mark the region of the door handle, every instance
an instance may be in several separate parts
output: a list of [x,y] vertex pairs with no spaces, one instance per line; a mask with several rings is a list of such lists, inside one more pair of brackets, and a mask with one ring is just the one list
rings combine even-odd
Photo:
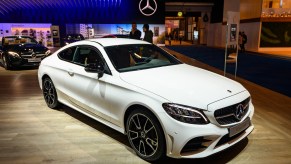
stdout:
[[68,74],[71,76],[75,75],[74,74],[74,72],[70,71],[68,71]]

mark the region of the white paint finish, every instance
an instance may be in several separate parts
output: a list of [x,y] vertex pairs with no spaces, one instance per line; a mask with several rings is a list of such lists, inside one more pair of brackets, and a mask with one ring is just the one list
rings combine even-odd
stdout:
[[[113,67],[103,48],[98,43],[104,46],[130,44],[149,44],[142,41],[126,39],[97,39],[89,41],[82,41],[73,43],[61,49],[41,62],[38,72],[39,83],[41,87],[43,75],[47,74],[52,79],[58,92],[58,100],[72,108],[114,129],[120,132],[124,133],[124,115],[129,106],[136,105],[141,105],[150,110],[156,116],[160,123],[165,136],[173,136],[173,141],[166,137],[167,155],[176,158],[196,158],[205,157],[228,148],[244,138],[253,130],[253,126],[250,126],[243,135],[233,142],[225,144],[216,149],[215,146],[220,138],[228,133],[227,127],[218,126],[213,122],[203,125],[183,123],[174,119],[166,113],[162,106],[163,103],[172,102],[195,107],[203,108],[206,116],[210,118],[214,111],[207,111],[207,105],[215,101],[227,102],[225,106],[236,103],[245,99],[245,95],[237,94],[244,91],[249,94],[242,85],[219,75],[191,66],[184,64],[160,67],[143,70],[138,70],[130,72],[118,73]],[[105,75],[98,79],[96,73],[91,73],[85,72],[81,66],[62,61],[57,57],[57,53],[68,47],[77,45],[89,45],[94,46],[99,49],[111,69],[112,75]],[[205,150],[199,153],[193,153],[189,156],[181,155],[180,152],[186,143],[193,138],[203,136],[210,136],[217,136],[213,143]],[[68,74],[68,70],[74,73],[73,78]],[[252,117],[253,107],[252,110],[248,116]],[[223,107],[224,103],[219,103],[220,107]],[[233,93],[227,93],[228,88]]]
[[[221,99],[228,97],[237,93],[245,90],[241,85],[236,82],[219,75],[185,64],[180,65],[163,67],[156,69],[150,69],[125,73],[120,74],[120,77],[125,81],[133,85],[137,86],[160,96],[166,99],[171,102],[184,105],[191,106],[202,109],[206,109],[208,104]],[[226,92],[231,89],[232,93]]]

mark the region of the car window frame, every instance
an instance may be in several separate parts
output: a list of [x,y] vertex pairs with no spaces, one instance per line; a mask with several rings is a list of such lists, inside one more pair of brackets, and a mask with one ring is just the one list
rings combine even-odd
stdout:
[[[59,52],[57,55],[60,60],[68,62],[72,64],[80,66],[85,68],[86,65],[84,64],[78,63],[73,61],[73,58],[78,49],[83,47],[87,47],[92,50],[96,52],[99,56],[101,60],[101,61],[104,65],[104,73],[109,75],[113,75],[112,74],[107,63],[99,49],[94,46],[90,45],[86,45],[88,44],[84,45],[77,45],[68,47],[65,49]],[[70,48],[74,48],[75,46],[75,48],[72,59],[70,60],[66,60],[60,57],[60,53],[61,53],[69,49]]]
[[[77,49],[77,46],[69,46],[71,47],[68,47],[59,52],[58,53],[57,55],[60,60],[65,61],[71,63],[73,63],[72,59],[73,61],[73,57]],[[75,47],[76,49],[74,51],[73,55],[71,60],[67,60],[61,57],[60,54],[64,52],[65,51],[66,51],[70,48],[74,48]]]
[[[78,45],[76,51],[75,49],[75,54],[78,49],[83,47],[87,47],[92,50],[96,52],[99,56],[101,60],[101,61],[104,65],[104,73],[111,75],[112,75],[112,74],[109,68],[107,63],[102,54],[99,50],[99,49],[94,46],[90,45]],[[87,65],[75,63],[73,64],[77,64],[84,67]]]

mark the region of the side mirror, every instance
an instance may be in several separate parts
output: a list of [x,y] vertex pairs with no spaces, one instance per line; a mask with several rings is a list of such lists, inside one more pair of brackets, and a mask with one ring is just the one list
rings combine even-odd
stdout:
[[98,78],[101,78],[103,76],[104,72],[104,65],[101,63],[89,63],[89,64],[85,66],[85,71],[88,72],[94,73],[98,73]]

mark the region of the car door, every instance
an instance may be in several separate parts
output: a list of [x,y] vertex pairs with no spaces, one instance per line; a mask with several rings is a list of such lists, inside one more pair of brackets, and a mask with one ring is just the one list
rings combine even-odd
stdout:
[[87,72],[85,70],[85,66],[90,63],[95,63],[100,62],[104,63],[105,67],[105,71],[102,78],[104,79],[111,78],[110,72],[98,49],[92,46],[87,45],[83,45],[77,47],[73,57],[71,67],[68,67],[67,70],[68,71],[66,79],[67,83],[66,88],[70,93],[68,97],[70,101],[73,105],[87,113],[100,117],[110,122],[110,112],[107,110],[110,108],[110,104],[107,103],[105,96],[106,82],[99,80],[97,73]]

